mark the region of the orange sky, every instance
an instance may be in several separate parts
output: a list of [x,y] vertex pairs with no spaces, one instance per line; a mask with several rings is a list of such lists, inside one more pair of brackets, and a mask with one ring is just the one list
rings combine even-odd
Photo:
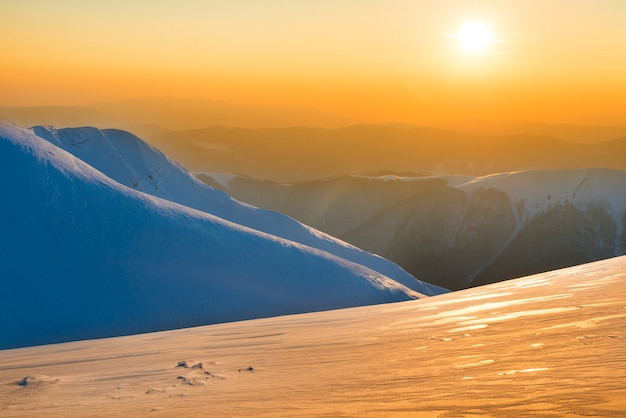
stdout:
[[[0,105],[66,105],[140,97],[202,97],[242,104],[305,105],[367,122],[394,122],[428,123],[464,119],[494,119],[613,124],[626,122],[626,0],[494,0],[490,1],[316,0],[235,0],[223,1],[109,0],[100,2],[75,0],[1,0],[0,5]],[[453,36],[464,22],[481,20],[490,25],[497,42],[483,55],[464,55]]]

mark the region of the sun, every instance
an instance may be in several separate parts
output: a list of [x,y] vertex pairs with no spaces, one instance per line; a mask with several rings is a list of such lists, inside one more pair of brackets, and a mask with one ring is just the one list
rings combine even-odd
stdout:
[[457,38],[458,44],[462,51],[468,54],[474,55],[485,54],[489,50],[495,39],[489,25],[483,22],[470,22],[463,25],[458,32],[452,35],[453,37]]

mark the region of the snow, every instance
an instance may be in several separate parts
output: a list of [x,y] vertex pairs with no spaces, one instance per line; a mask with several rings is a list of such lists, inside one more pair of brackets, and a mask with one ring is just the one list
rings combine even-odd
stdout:
[[[0,296],[0,348],[120,335],[261,317],[414,299],[423,296],[378,271],[330,253],[228,221],[222,218],[126,187],[67,152],[26,130],[0,123],[0,193],[6,198],[0,206],[0,278],[2,285]],[[95,159],[100,151],[112,167],[121,155],[146,155],[142,144],[131,143],[80,152]],[[143,182],[146,188],[174,194],[167,170],[178,170],[165,165],[160,167],[165,174],[153,183]],[[141,173],[136,159],[117,173],[117,179],[137,179]],[[207,190],[206,195],[217,201],[233,202],[224,193]],[[264,213],[257,209],[231,202],[231,207],[252,213]],[[87,146],[80,136],[70,138],[75,145]],[[190,190],[180,187],[179,198],[189,197]],[[180,178],[193,179],[179,169]]]
[[[479,188],[493,188],[504,192],[510,196],[512,202],[527,201],[537,210],[545,209],[552,203],[546,197],[559,201],[583,202],[600,201],[608,203],[617,214],[623,213],[626,208],[626,177],[624,171],[598,168],[589,168],[574,170],[534,170],[494,174],[485,176],[445,175],[414,177],[405,177],[389,175],[375,177],[354,175],[349,177],[358,178],[365,178],[385,182],[402,181],[406,182],[427,181],[437,178],[445,179],[449,187],[471,192]],[[226,189],[233,178],[228,176],[228,182],[222,183]],[[212,173],[206,174],[215,180],[219,181],[216,175]]]
[[457,188],[470,192],[479,188],[493,188],[507,193],[513,203],[524,201],[527,212],[527,217],[531,217],[540,212],[545,210],[556,202],[569,202],[579,206],[589,202],[598,202],[606,204],[612,209],[612,213],[618,220],[626,210],[626,173],[621,171],[605,169],[585,169],[577,170],[530,171],[497,174],[483,177],[474,178],[464,184],[456,185]]
[[[122,184],[148,194],[166,199],[219,217],[241,225],[331,253],[375,270],[424,295],[434,295],[445,291],[445,289],[417,280],[395,264],[300,223],[280,213],[260,209],[237,201],[221,191],[212,188],[203,183],[185,169],[137,137],[125,131],[108,129],[104,130],[89,127],[81,128],[56,129],[51,127],[34,127],[33,132],[40,137],[66,150],[106,175]],[[218,175],[219,182],[227,181],[234,176]]]
[[[598,168],[589,168],[574,170],[534,170],[494,174],[485,176],[447,175],[415,177],[383,176],[376,177],[350,176],[357,178],[368,178],[375,180],[387,182],[396,181],[426,181],[436,178],[440,178],[446,180],[449,187],[455,188],[470,193],[479,188],[500,190],[508,195],[513,203],[523,201],[527,202],[528,217],[532,217],[556,202],[570,202],[575,203],[598,202],[606,203],[612,208],[613,214],[619,216],[626,211],[626,175],[623,171]],[[218,180],[212,175],[208,175],[213,179]]]
[[626,256],[415,301],[271,318],[140,335],[0,351],[0,415],[11,417],[52,416],[74,417],[109,416],[190,416],[237,417],[349,416],[368,417],[391,416],[568,416],[623,416],[626,411],[626,327]]

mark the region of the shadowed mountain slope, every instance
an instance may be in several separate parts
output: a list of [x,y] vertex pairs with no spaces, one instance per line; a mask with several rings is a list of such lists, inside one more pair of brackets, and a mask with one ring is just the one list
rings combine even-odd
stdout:
[[452,289],[458,289],[626,254],[626,172],[600,169],[536,171],[508,173],[482,177],[463,176],[407,177],[385,176],[379,177],[347,176],[293,184],[282,184],[229,175],[200,173],[198,177],[227,191],[237,198],[255,205],[283,212],[310,225],[398,263],[411,273],[428,281]]

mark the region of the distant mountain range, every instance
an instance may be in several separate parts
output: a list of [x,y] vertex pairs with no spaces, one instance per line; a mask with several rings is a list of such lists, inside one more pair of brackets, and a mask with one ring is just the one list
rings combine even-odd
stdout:
[[59,127],[76,127],[89,126],[124,129],[140,136],[192,171],[228,172],[281,182],[305,181],[334,176],[392,171],[426,175],[441,174],[456,174],[480,176],[502,172],[533,170],[579,169],[592,167],[626,170],[626,126],[581,126],[568,124],[524,122],[448,122],[429,127],[421,127],[401,123],[378,125],[357,125],[358,121],[305,108],[293,107],[245,106],[205,99],[153,98],[89,104],[84,106],[0,107],[0,118],[26,128],[38,125],[51,125]]
[[593,144],[581,144],[566,142],[548,136],[516,135],[503,136],[471,135],[442,130],[404,125],[360,125],[336,129],[305,128],[249,129],[214,127],[208,129],[166,133],[150,136],[147,140],[193,171],[227,172],[281,182],[296,182],[336,176],[386,171],[411,172],[425,175],[452,174],[481,176],[496,173],[513,171],[579,169],[591,167],[626,170],[626,137]]
[[482,177],[465,176],[383,177],[346,176],[293,184],[282,184],[233,175],[198,173],[199,178],[211,185],[221,188],[240,200],[262,207],[283,212],[307,224],[396,262],[417,277],[450,289],[459,289],[626,254],[626,172],[602,169],[513,172]]
[[[157,98],[139,98],[74,106],[0,106],[0,119],[6,120],[23,127],[31,127],[37,125],[51,125],[59,127],[76,127],[89,126],[125,129],[143,137],[163,132],[207,128],[215,126],[233,127],[254,129],[263,128],[312,127],[323,128],[338,128],[364,123],[359,120],[340,116],[305,107],[284,106],[243,105],[202,98],[161,97]],[[626,137],[626,125],[583,125],[526,121],[462,120],[437,123],[426,127],[472,135],[493,136],[511,135],[534,136],[549,136],[566,142],[581,143],[596,143]],[[412,127],[406,123],[396,123],[396,126]]]
[[599,125],[581,125],[557,123],[519,122],[475,121],[458,121],[454,122],[441,123],[431,126],[434,128],[442,129],[474,135],[546,135],[566,142],[581,143],[595,143],[614,140],[614,139],[626,137],[626,124],[622,125],[605,126]]
[[223,193],[206,187],[175,163],[131,134],[115,130],[35,128],[29,131],[0,122],[0,192],[5,199],[0,208],[0,324],[0,348],[128,334],[284,314],[413,299],[445,290],[414,279],[396,265],[300,224],[287,217],[238,203]]

